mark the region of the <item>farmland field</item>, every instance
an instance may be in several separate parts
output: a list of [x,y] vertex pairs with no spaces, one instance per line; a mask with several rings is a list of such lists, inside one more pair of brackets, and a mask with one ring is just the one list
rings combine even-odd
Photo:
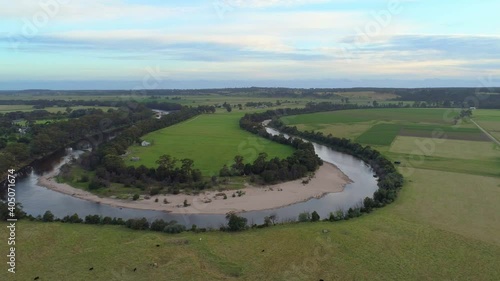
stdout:
[[479,110],[474,112],[474,120],[482,127],[486,130],[494,137],[498,140],[500,141],[500,110]]
[[433,142],[429,150],[416,149],[419,144],[423,146],[429,143],[430,138],[409,137],[403,136],[398,136],[390,148],[390,152],[401,153],[407,153],[415,155],[419,155],[434,156],[446,158],[469,159],[473,160],[476,159],[485,159],[498,160],[500,156],[495,154],[499,153],[495,149],[494,143],[486,141],[475,141],[455,140],[449,139],[437,140]]
[[[17,111],[26,112],[36,110],[30,105],[0,105],[0,113],[16,112]],[[106,111],[113,107],[93,106],[74,106],[69,108],[73,109],[71,110],[84,109],[97,108]],[[57,113],[58,111],[65,112],[66,108],[64,107],[48,107],[46,108],[42,109],[52,113]]]
[[202,115],[182,123],[144,135],[142,139],[152,143],[150,147],[133,146],[129,148],[130,155],[126,157],[140,157],[139,162],[132,162],[136,165],[157,166],[155,162],[162,154],[168,154],[179,159],[189,158],[194,160],[195,167],[200,169],[204,175],[218,174],[219,170],[226,164],[231,165],[235,155],[242,155],[247,163],[255,160],[259,153],[265,152],[271,157],[285,158],[294,152],[291,147],[271,142],[240,129],[238,121],[244,115],[238,112],[224,113],[218,113],[210,115]]
[[[300,115],[301,116],[290,116],[283,118],[284,122],[290,125],[303,124],[320,124],[343,123],[347,123],[366,122],[375,120],[379,121],[394,122],[418,123],[420,124],[425,123],[449,125],[453,119],[460,111],[455,109],[437,109],[392,108],[388,109],[349,110]],[[474,127],[473,125],[465,124],[461,127]]]

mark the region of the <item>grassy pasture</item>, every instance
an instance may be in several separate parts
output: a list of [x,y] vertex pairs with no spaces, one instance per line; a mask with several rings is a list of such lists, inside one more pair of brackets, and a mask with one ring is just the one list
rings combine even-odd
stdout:
[[0,113],[5,113],[19,111],[31,111],[33,110],[31,105],[0,105]]
[[132,157],[141,157],[139,162],[127,162],[135,165],[158,166],[154,163],[162,154],[168,154],[180,159],[187,158],[194,159],[195,167],[200,169],[204,175],[218,174],[219,170],[226,164],[231,165],[235,155],[242,155],[246,162],[254,161],[260,152],[266,152],[271,157],[285,158],[294,152],[291,147],[271,142],[240,129],[238,122],[243,113],[238,112],[220,113],[209,115],[202,115],[182,123],[145,135],[141,138],[153,144],[149,147],[134,146],[129,148],[130,155],[126,155],[128,159]]
[[326,135],[331,134],[338,137],[345,138],[354,139],[358,136],[362,134],[367,130],[373,126],[373,122],[357,122],[359,123],[343,124],[345,123],[327,124],[315,124],[314,126],[310,125],[300,124],[294,125],[300,130],[315,130],[320,131],[326,134]]
[[[289,125],[304,124],[321,124],[344,123],[367,122],[375,120],[379,121],[392,122],[398,123],[398,122],[423,124],[424,123],[448,125],[452,123],[454,115],[455,117],[460,112],[452,109],[432,109],[410,108],[391,108],[387,109],[350,110],[327,112],[284,117],[283,121]],[[463,124],[462,127],[468,127],[473,128],[474,124]]]
[[[438,140],[433,140],[429,138],[398,136],[392,144],[390,148],[390,152],[418,155],[434,156],[447,158],[464,159],[472,159],[470,160],[479,159],[500,159],[500,151],[496,151],[494,143],[485,141],[480,142],[478,141],[469,141],[448,139]],[[433,143],[432,148],[428,150],[418,149],[419,145],[424,146],[425,144],[431,142]]]
[[[17,112],[15,111],[27,112],[36,110],[30,105],[0,105],[0,113]],[[100,109],[104,111],[106,111],[112,107],[90,106],[77,106],[73,107],[69,107],[74,110],[81,109],[86,109],[95,108]],[[46,108],[42,109],[52,113],[56,113],[60,111],[65,113],[66,109],[65,107],[48,107]]]
[[399,133],[401,129],[400,125],[394,124],[377,124],[369,129],[356,139],[356,141],[362,143],[366,144],[381,145],[390,145]]
[[473,116],[474,120],[482,127],[486,130],[494,137],[498,140],[500,140],[500,110],[477,110],[473,112],[474,118]]

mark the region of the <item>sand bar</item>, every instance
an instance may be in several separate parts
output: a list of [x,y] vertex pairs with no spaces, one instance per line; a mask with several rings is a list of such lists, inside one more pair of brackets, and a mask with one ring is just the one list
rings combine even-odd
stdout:
[[[58,170],[42,176],[38,180],[38,185],[48,188],[55,191],[93,202],[118,207],[146,210],[153,210],[184,214],[225,214],[231,211],[238,212],[273,209],[286,206],[314,198],[320,198],[329,193],[342,192],[346,184],[352,182],[347,176],[333,164],[325,162],[316,172],[308,184],[304,185],[301,180],[297,180],[268,186],[248,186],[240,190],[244,192],[243,196],[231,197],[237,191],[221,191],[227,195],[227,200],[217,191],[208,191],[195,195],[157,195],[145,200],[142,196],[137,201],[100,197],[89,192],[76,188],[64,183],[59,183],[55,180]],[[183,207],[185,199],[191,206]],[[166,198],[169,204],[163,203]]]

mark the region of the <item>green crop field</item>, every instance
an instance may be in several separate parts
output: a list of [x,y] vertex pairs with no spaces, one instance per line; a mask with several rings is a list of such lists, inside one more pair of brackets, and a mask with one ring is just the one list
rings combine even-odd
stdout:
[[145,135],[141,138],[153,144],[148,147],[142,147],[138,145],[129,148],[128,160],[132,157],[141,157],[139,162],[131,162],[135,165],[158,166],[154,163],[161,155],[166,154],[171,155],[179,159],[188,158],[194,160],[195,167],[200,169],[204,175],[217,174],[224,164],[231,165],[235,155],[242,155],[246,162],[254,161],[260,152],[265,152],[271,157],[285,158],[294,152],[291,147],[271,142],[240,129],[238,121],[244,114],[240,112],[226,113],[219,113],[208,115],[202,115],[182,123]]
[[446,158],[466,159],[475,160],[473,159],[496,160],[500,160],[500,152],[495,151],[495,143],[484,141],[470,141],[446,139],[444,140],[437,140],[432,142],[432,146],[429,145],[430,149],[426,150],[418,149],[419,145],[423,146],[431,143],[429,138],[410,137],[398,136],[390,148],[390,152],[418,155],[434,156]]
[[32,106],[28,105],[0,105],[0,113],[5,113],[19,111],[31,111],[33,110]]
[[474,111],[474,119],[480,126],[486,130],[494,137],[499,141],[500,141],[500,110],[476,110],[478,111]]
[[[36,110],[30,105],[0,105],[0,113],[16,112],[17,111],[26,112]],[[72,110],[83,109],[97,108],[106,111],[112,107],[90,106],[73,106],[75,107],[70,107]],[[66,109],[65,107],[48,107],[46,108],[42,109],[52,113],[56,113],[60,111],[65,113]]]
[[[384,109],[350,110],[327,112],[301,115],[297,116],[289,116],[282,119],[287,124],[291,125],[302,124],[320,124],[343,123],[366,122],[375,120],[389,122],[422,123],[440,124],[447,125],[451,123],[453,119],[460,111],[449,109],[393,108]],[[464,125],[461,127],[473,127],[473,125]]]
[[361,135],[356,139],[357,142],[365,144],[380,145],[390,145],[396,137],[401,129],[400,125],[392,124],[377,124],[369,129]]

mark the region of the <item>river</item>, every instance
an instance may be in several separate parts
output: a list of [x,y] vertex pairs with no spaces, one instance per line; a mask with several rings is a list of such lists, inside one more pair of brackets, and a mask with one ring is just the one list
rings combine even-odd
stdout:
[[[225,215],[205,214],[174,214],[158,211],[141,210],[115,207],[84,200],[60,193],[36,184],[39,176],[59,168],[65,163],[82,152],[67,149],[44,160],[42,164],[35,165],[33,171],[26,177],[18,180],[16,185],[17,201],[22,203],[24,211],[34,216],[41,215],[49,209],[58,218],[77,213],[80,217],[97,214],[102,216],[119,217],[124,219],[144,217],[151,221],[155,219],[174,220],[188,227],[195,224],[199,227],[208,227],[217,228],[226,223]],[[242,213],[241,216],[246,217],[249,224],[263,224],[264,217],[274,214],[278,216],[278,220],[297,219],[299,213],[306,211],[317,211],[323,219],[331,212],[341,209],[346,210],[351,207],[359,206],[365,197],[372,197],[377,188],[377,180],[373,176],[373,171],[367,164],[349,155],[337,152],[327,147],[313,142],[316,152],[323,161],[331,163],[340,168],[353,182],[347,185],[342,193],[330,193],[319,199],[311,199],[307,201],[271,210],[254,211]],[[268,133],[277,134],[275,130],[268,128]]]

